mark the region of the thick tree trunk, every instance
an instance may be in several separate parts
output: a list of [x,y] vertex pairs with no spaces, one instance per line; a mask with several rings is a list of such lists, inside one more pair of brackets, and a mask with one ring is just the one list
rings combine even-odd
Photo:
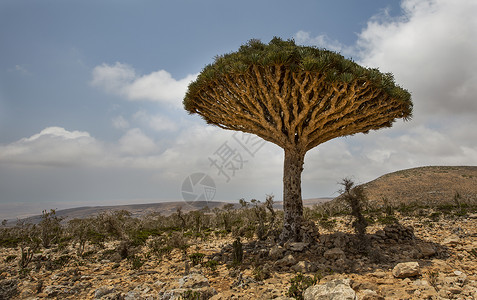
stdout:
[[301,227],[303,222],[303,206],[301,192],[301,175],[303,170],[304,158],[304,154],[302,154],[298,151],[285,149],[284,169],[283,180],[283,199],[284,219],[283,230],[280,238],[282,242],[293,241],[302,241]]

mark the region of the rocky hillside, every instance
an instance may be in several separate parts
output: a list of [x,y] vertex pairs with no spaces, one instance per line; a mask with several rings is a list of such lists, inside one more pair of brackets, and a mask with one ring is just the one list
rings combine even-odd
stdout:
[[477,166],[429,166],[402,170],[384,175],[370,182],[363,185],[369,200],[373,202],[380,203],[385,199],[392,204],[409,203],[419,203],[424,204],[448,202],[453,203],[456,193],[460,194],[460,199],[467,200],[477,200]]

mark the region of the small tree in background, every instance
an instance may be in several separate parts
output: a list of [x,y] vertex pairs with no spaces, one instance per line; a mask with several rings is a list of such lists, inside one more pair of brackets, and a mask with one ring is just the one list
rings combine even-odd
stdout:
[[217,57],[213,63],[205,67],[195,81],[190,84],[183,102],[185,108],[189,113],[201,115],[208,124],[212,124],[224,129],[241,131],[254,134],[279,146],[284,149],[283,195],[284,217],[283,231],[281,237],[282,241],[293,240],[298,241],[302,239],[303,208],[301,192],[301,176],[306,152],[319,145],[334,138],[392,126],[393,121],[398,118],[410,119],[412,111],[412,104],[409,92],[396,85],[391,73],[384,74],[375,69],[365,68],[336,53],[313,47],[297,46],[293,40],[285,41],[275,37],[268,45],[254,39],[240,47],[238,51]]
[[352,225],[359,239],[362,240],[364,239],[366,232],[366,228],[368,224],[362,213],[364,204],[366,203],[366,197],[362,186],[355,186],[353,181],[348,178],[344,178],[340,184],[344,187],[341,191],[340,190],[342,199],[348,204],[351,209],[351,214],[354,218]]

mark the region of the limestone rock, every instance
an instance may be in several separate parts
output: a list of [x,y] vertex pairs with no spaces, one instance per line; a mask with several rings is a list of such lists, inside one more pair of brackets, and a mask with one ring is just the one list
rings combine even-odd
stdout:
[[364,290],[360,290],[357,294],[357,298],[360,300],[384,300],[385,298],[377,294],[378,293],[372,290],[366,289]]
[[443,244],[446,246],[454,247],[455,246],[461,244],[460,238],[456,235],[452,235],[443,240]]
[[113,286],[102,286],[95,290],[94,295],[95,298],[98,299],[104,296],[105,295],[112,293],[116,290],[115,289]]
[[210,287],[202,287],[195,289],[190,289],[182,288],[170,290],[163,293],[160,299],[163,300],[177,300],[186,298],[187,299],[208,299],[212,297],[218,293],[214,288]]
[[310,272],[312,267],[310,262],[306,261],[299,261],[296,265],[292,266],[291,269],[296,272],[303,273]]
[[313,286],[305,290],[304,295],[304,299],[307,300],[356,300],[356,294],[354,290],[350,286],[350,279],[337,279],[326,283]]
[[339,248],[334,248],[329,250],[328,250],[324,253],[324,257],[327,259],[332,260],[344,259],[346,256],[344,252],[344,251]]
[[393,276],[397,278],[406,278],[416,276],[420,274],[420,268],[418,262],[407,262],[405,263],[400,263],[395,266],[392,271]]
[[434,246],[428,243],[423,243],[418,245],[418,249],[419,251],[420,257],[428,257],[432,256],[436,254],[436,250]]
[[276,265],[281,266],[288,266],[288,267],[293,265],[297,263],[296,260],[293,255],[290,254],[281,259],[276,262]]
[[44,291],[48,296],[49,297],[57,297],[61,296],[72,295],[76,293],[77,291],[74,289],[68,286],[64,285],[50,285],[45,288]]
[[289,249],[296,252],[302,252],[309,244],[310,243],[300,242],[293,242],[288,245],[288,249]]
[[270,257],[275,259],[280,258],[281,258],[285,250],[281,247],[277,245],[275,245],[270,249],[269,254]]
[[204,276],[200,274],[196,273],[192,273],[179,279],[179,284],[180,288],[192,289],[204,287],[208,287],[209,283],[208,279]]

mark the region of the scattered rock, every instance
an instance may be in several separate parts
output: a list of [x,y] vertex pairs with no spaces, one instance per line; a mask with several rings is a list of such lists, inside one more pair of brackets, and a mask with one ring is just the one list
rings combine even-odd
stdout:
[[365,290],[360,290],[357,294],[357,299],[362,300],[384,300],[385,298],[381,296],[378,295],[377,292],[367,289]]
[[350,279],[337,279],[326,283],[313,286],[305,290],[304,295],[304,299],[307,300],[356,300],[356,294],[354,290],[350,286]]
[[104,296],[105,295],[115,292],[115,288],[112,286],[101,286],[101,287],[95,290],[94,295],[95,298],[98,299]]
[[208,287],[209,283],[208,279],[204,276],[200,274],[196,273],[192,273],[192,274],[187,275],[179,279],[179,284],[180,288],[192,289],[204,287]]
[[72,295],[76,293],[78,291],[66,285],[50,285],[45,287],[44,291],[48,296],[49,297],[57,297],[61,296]]
[[306,261],[299,261],[296,265],[292,266],[291,269],[296,272],[302,273],[306,273],[311,271],[312,266],[310,262]]
[[444,239],[443,244],[446,246],[453,247],[461,244],[461,242],[459,236],[455,235],[453,235]]
[[9,299],[14,296],[18,294],[18,281],[15,279],[3,279],[5,280],[0,280],[0,299]]
[[421,258],[425,257],[429,257],[435,255],[436,253],[436,249],[432,244],[426,243],[421,243],[423,244],[419,244],[418,247],[419,253]]
[[307,246],[308,248],[309,243],[299,242],[295,242],[288,244],[288,249],[292,251],[298,252],[302,252]]
[[280,258],[282,257],[285,250],[280,246],[278,245],[276,245],[272,247],[269,252],[269,257],[273,258],[274,259]]
[[397,278],[406,278],[415,276],[420,275],[420,271],[419,264],[416,262],[407,262],[403,263],[400,263],[395,266],[392,271],[393,276]]
[[324,253],[324,257],[329,260],[333,260],[344,259],[346,256],[344,252],[344,251],[339,248],[334,248],[329,250],[328,250]]
[[276,260],[276,265],[281,266],[288,266],[288,267],[293,265],[296,264],[296,260],[293,255],[289,254],[283,258],[277,261]]
[[210,287],[202,287],[195,289],[187,289],[183,288],[175,289],[164,292],[160,298],[162,300],[169,300],[190,299],[208,299],[212,297],[218,293],[214,288]]
[[386,237],[388,239],[393,240],[396,242],[403,241],[407,241],[414,240],[415,238],[414,231],[413,227],[409,226],[405,226],[399,223],[394,223],[390,225],[388,225],[383,229]]

